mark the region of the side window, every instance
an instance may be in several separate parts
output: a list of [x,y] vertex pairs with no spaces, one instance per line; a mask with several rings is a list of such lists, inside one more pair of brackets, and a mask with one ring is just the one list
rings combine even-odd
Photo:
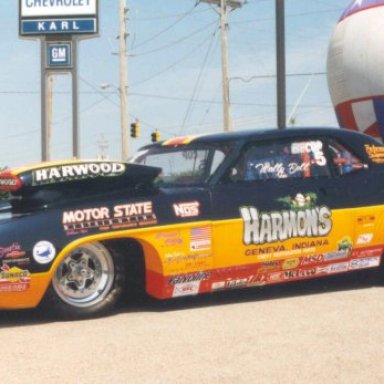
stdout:
[[342,145],[339,143],[334,141],[330,141],[329,148],[332,159],[332,161],[338,175],[342,175],[350,173],[367,167],[358,157],[353,154]]
[[260,144],[256,144],[248,148],[234,169],[232,179],[236,181],[248,181],[274,179],[293,178],[300,178],[321,177],[330,175],[326,157],[323,151],[323,143],[319,140],[309,140],[305,141],[299,140],[288,142],[277,142]]

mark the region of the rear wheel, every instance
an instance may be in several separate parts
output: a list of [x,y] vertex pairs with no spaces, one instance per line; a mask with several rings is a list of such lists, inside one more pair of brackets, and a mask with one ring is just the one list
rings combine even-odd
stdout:
[[55,272],[53,277],[51,286],[47,295],[49,304],[56,313],[67,318],[77,318],[93,316],[103,314],[113,307],[121,295],[124,284],[124,265],[118,253],[113,253],[101,243],[96,242],[82,245],[74,250],[62,259]]

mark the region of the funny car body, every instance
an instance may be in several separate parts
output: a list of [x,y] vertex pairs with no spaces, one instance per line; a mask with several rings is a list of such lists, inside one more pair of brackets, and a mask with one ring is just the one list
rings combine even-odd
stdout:
[[4,171],[0,175],[0,190],[8,194],[5,207],[0,214],[0,309],[30,308],[46,304],[55,313],[68,317],[82,317],[101,314],[111,309],[122,295],[133,295],[136,287],[141,287],[153,298],[164,299],[229,289],[274,284],[352,272],[381,266],[384,244],[384,146],[371,137],[342,129],[324,128],[304,128],[281,130],[248,131],[175,138],[143,147],[129,162],[107,161],[66,161]]

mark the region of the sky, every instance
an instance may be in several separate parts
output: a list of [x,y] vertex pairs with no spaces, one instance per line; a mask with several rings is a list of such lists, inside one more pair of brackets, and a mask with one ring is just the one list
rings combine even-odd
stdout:
[[[139,118],[141,126],[139,139],[129,139],[129,155],[150,142],[150,133],[158,129],[162,139],[180,135],[223,131],[220,41],[220,32],[216,6],[193,0],[127,0],[128,12],[128,108],[130,123]],[[339,17],[352,0],[285,0],[286,24],[287,119],[296,126],[338,126],[327,86],[326,63],[328,46]],[[276,126],[275,0],[248,0],[244,6],[228,15],[229,75],[231,111],[233,130],[271,128]],[[22,40],[18,34],[18,0],[0,0],[0,15],[2,30],[0,37],[0,166],[12,167],[39,162],[41,158],[40,53],[40,40]],[[102,154],[112,159],[121,159],[119,95],[118,34],[119,0],[99,0],[100,33],[98,37],[80,41],[78,58],[80,153],[81,158],[95,158]],[[71,75],[56,75],[53,80],[54,88],[51,151],[52,161],[72,158]]]

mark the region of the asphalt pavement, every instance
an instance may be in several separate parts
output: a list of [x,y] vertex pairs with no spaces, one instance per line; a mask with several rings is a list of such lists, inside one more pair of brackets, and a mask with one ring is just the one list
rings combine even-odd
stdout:
[[78,384],[119,383],[161,384],[186,383],[228,384],[257,383],[384,383],[384,288],[367,273],[358,275],[243,290],[226,292],[172,301],[161,302],[147,298],[120,305],[115,312],[106,317],[80,321],[60,321],[39,310],[0,312],[0,337],[2,354],[0,372],[1,381],[8,384],[19,383],[74,383]]

